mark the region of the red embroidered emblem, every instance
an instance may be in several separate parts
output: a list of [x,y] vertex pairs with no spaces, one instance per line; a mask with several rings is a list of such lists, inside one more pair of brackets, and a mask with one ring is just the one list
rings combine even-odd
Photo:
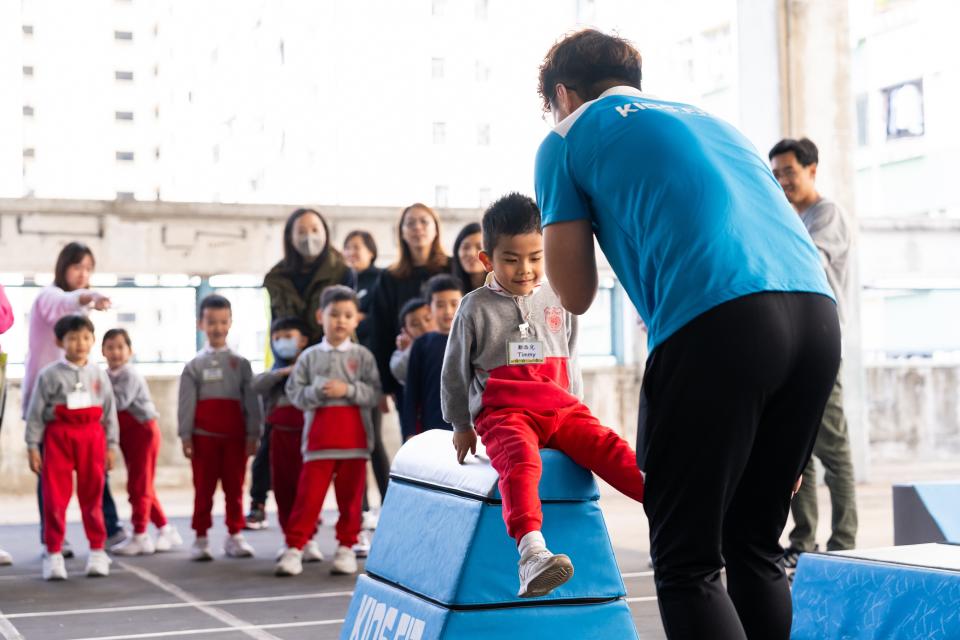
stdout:
[[548,330],[552,333],[559,333],[563,327],[563,310],[558,307],[547,307],[544,312],[545,314],[545,319]]
[[101,395],[102,388],[102,384],[100,380],[95,380],[92,385],[94,394],[97,396]]
[[239,361],[238,358],[232,357],[229,360],[229,365],[233,370],[237,369],[239,365]]
[[360,364],[358,359],[351,357],[346,360],[346,367],[351,376],[356,376],[359,369]]

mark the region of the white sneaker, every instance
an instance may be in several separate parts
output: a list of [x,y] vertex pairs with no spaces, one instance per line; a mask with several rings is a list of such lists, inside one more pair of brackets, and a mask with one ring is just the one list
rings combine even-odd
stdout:
[[[62,544],[61,552],[64,558],[69,559],[74,557],[74,553],[71,545],[69,541],[65,539]],[[44,553],[46,553],[46,549],[44,546]]]
[[304,555],[302,551],[293,547],[286,548],[275,567],[275,575],[280,576],[293,576],[300,575],[303,571],[302,560]]
[[518,597],[529,598],[547,595],[553,590],[568,581],[573,575],[574,569],[569,557],[563,554],[554,555],[548,549],[528,554],[520,559],[519,566],[520,587]]
[[307,542],[302,551],[303,559],[304,562],[323,562],[324,557],[316,541],[311,539]]
[[166,524],[159,530],[154,548],[158,552],[166,552],[171,550],[175,547],[179,547],[183,545],[183,540],[177,529],[170,524]]
[[111,552],[117,555],[127,556],[150,555],[154,553],[156,549],[153,540],[145,533],[140,534],[135,534],[124,542],[112,548]]
[[344,546],[338,546],[332,563],[331,574],[338,575],[349,575],[356,574],[358,570],[357,559],[356,555],[351,548]]
[[42,562],[42,576],[44,580],[51,581],[67,580],[67,573],[64,558],[62,553],[45,553]]
[[361,531],[358,536],[358,541],[352,548],[357,558],[367,558],[371,547],[370,537],[367,531]]
[[244,538],[242,534],[238,533],[229,536],[225,541],[224,546],[224,552],[227,557],[240,558],[252,557],[254,554],[254,549]]
[[9,553],[4,550],[0,549],[0,566],[8,566],[13,563],[13,559],[10,553]]
[[369,530],[375,530],[377,527],[379,518],[377,514],[372,511],[364,511],[362,517],[362,529]]
[[209,561],[214,559],[210,549],[209,539],[205,536],[201,537],[197,537],[191,549],[191,560],[196,561]]
[[88,577],[105,577],[109,575],[111,560],[103,549],[90,552],[85,570]]

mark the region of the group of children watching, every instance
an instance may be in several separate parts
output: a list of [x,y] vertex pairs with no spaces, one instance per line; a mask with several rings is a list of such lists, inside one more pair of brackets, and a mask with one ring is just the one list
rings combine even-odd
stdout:
[[[464,296],[461,282],[446,274],[427,280],[423,297],[409,301],[400,313],[401,332],[389,371],[402,383],[401,424],[404,441],[433,428],[452,429],[455,454],[462,464],[480,437],[498,474],[507,532],[518,544],[520,597],[543,596],[570,578],[574,569],[568,556],[551,554],[541,533],[542,514],[537,489],[540,472],[539,448],[558,448],[632,498],[642,500],[643,480],[630,445],[595,419],[580,401],[581,380],[576,354],[577,324],[543,278],[543,245],[539,211],[531,199],[512,193],[493,204],[483,216],[481,261],[487,274],[485,284]],[[332,573],[357,573],[356,545],[361,529],[366,467],[374,443],[373,414],[381,396],[381,383],[373,353],[353,340],[362,316],[355,291],[336,284],[324,290],[315,316],[324,333],[322,341],[307,349],[309,329],[297,318],[279,318],[271,325],[271,342],[279,366],[254,377],[249,361],[226,347],[232,318],[229,300],[214,293],[201,300],[198,323],[208,344],[182,371],[179,395],[179,433],[184,455],[191,460],[195,495],[192,525],[196,535],[190,555],[195,560],[212,560],[208,534],[216,485],[220,482],[226,501],[226,556],[250,557],[254,551],[243,537],[242,491],[248,457],[255,452],[263,424],[269,424],[272,485],[286,545],[277,555],[276,575],[300,575],[304,562],[324,560],[314,538],[323,501],[332,481],[339,511]],[[165,520],[151,483],[160,438],[145,382],[130,365],[130,339],[121,329],[108,332],[103,343],[109,374],[88,362],[94,341],[93,326],[83,315],[62,317],[54,330],[66,359],[42,370],[30,407],[27,431],[31,468],[41,474],[46,522],[44,578],[67,578],[60,549],[74,470],[78,475],[77,490],[91,551],[87,575],[107,575],[109,568],[100,502],[105,470],[114,464],[114,448],[119,442],[129,470],[134,536],[117,552],[150,553],[182,544],[179,535]],[[145,533],[148,521],[160,530],[155,544]]]

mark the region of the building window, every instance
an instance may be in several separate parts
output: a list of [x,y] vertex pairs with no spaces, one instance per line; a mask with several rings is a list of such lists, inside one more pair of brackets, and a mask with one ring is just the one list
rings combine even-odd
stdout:
[[446,4],[446,0],[432,0],[432,16],[443,16],[445,13]]
[[34,75],[34,67],[29,65],[24,65],[22,68],[22,72],[25,77],[33,77]]
[[432,58],[432,79],[436,80],[444,78],[444,58],[436,58]]
[[134,79],[134,75],[133,71],[123,71],[119,70],[115,72],[115,80],[122,81],[131,81]]
[[134,121],[134,113],[131,111],[115,111],[115,119],[118,121]]
[[475,78],[477,82],[485,82],[489,81],[490,75],[490,68],[483,62],[478,59],[475,63]]
[[448,207],[449,193],[449,187],[445,185],[435,185],[435,206],[442,208]]
[[442,122],[433,122],[433,144],[444,144],[446,141],[446,124]]
[[156,147],[155,150],[155,159],[158,160],[160,159],[161,155],[161,151],[160,147]]
[[858,146],[863,147],[869,145],[869,118],[868,113],[869,103],[867,94],[856,96],[857,140]]
[[486,20],[488,16],[489,0],[475,0],[475,18],[482,20]]
[[22,154],[24,159],[30,159],[35,158],[35,148],[30,147],[24,148]]
[[120,41],[133,41],[133,33],[130,31],[124,31],[114,30],[114,36],[115,40]]
[[477,144],[480,146],[490,146],[490,124],[479,124],[477,132]]
[[134,152],[130,151],[116,151],[115,156],[117,161],[128,162],[132,162],[134,159]]
[[923,87],[922,80],[915,80],[890,87],[883,90],[886,110],[886,136],[888,140],[906,137],[914,137],[923,136],[925,129],[923,103]]
[[34,107],[30,105],[23,105],[22,112],[23,116],[28,117],[34,117],[35,113]]
[[479,189],[478,207],[482,209],[486,208],[490,205],[491,201],[491,196],[492,192],[489,187],[484,187]]
[[134,192],[122,191],[117,191],[116,194],[116,200],[123,200],[130,201],[135,200]]
[[34,27],[31,25],[22,25],[22,29],[23,35],[28,36],[32,36],[34,33]]

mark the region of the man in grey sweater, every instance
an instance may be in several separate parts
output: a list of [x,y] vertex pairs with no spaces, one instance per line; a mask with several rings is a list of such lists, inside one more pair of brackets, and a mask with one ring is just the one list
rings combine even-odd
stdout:
[[[848,265],[852,235],[847,216],[838,204],[820,195],[815,186],[819,150],[811,140],[804,138],[799,140],[783,139],[768,152],[773,171],[787,198],[799,215],[819,251],[828,280],[836,297],[842,327],[847,295]],[[850,549],[855,546],[857,523],[854,476],[847,425],[843,410],[841,376],[839,372],[827,404],[813,452],[825,467],[825,481],[830,491],[832,514],[832,534],[827,543],[827,551]],[[818,516],[815,465],[812,459],[804,470],[802,486],[791,504],[795,528],[789,533],[790,545],[785,552],[785,566],[794,567],[800,553],[814,550]]]

